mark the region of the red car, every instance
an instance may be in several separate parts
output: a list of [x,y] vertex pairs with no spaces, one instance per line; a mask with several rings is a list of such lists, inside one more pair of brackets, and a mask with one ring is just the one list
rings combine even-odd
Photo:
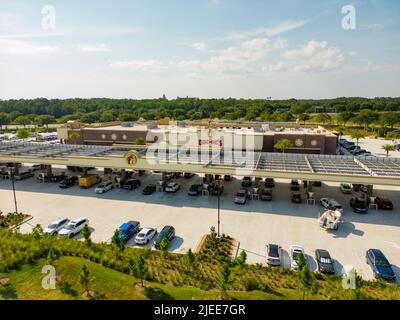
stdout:
[[379,209],[389,210],[393,210],[393,204],[391,200],[386,197],[376,197],[375,201]]

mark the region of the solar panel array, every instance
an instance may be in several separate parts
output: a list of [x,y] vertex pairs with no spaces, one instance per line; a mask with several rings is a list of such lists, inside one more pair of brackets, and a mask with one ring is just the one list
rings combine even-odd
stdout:
[[[338,174],[362,176],[400,177],[400,158],[354,157],[349,156],[293,154],[248,152],[223,152],[217,149],[208,151],[208,150],[187,149],[179,150],[154,150],[145,147],[134,149],[144,157],[152,158],[165,163],[187,163],[225,168],[242,168],[258,170],[286,172],[297,172],[327,174]],[[74,145],[22,142],[0,142],[0,156],[17,157],[58,158],[66,158],[75,156],[94,157],[120,157],[132,149],[128,146],[108,146]]]

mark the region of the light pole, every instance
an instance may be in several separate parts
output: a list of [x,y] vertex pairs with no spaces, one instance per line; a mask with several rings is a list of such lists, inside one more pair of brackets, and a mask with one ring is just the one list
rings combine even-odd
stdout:
[[217,233],[217,237],[220,238],[220,195],[221,189],[220,180],[218,180],[218,218]]
[[15,178],[14,180],[15,170],[14,172],[15,168],[13,166],[11,169],[11,175],[10,179],[11,178],[13,193],[15,209],[15,213],[18,214],[17,202],[15,186]]

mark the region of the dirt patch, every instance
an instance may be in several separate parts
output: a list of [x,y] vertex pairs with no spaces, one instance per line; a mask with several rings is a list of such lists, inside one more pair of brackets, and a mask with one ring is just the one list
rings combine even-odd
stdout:
[[10,279],[8,278],[1,278],[0,281],[0,286],[3,286],[9,283]]

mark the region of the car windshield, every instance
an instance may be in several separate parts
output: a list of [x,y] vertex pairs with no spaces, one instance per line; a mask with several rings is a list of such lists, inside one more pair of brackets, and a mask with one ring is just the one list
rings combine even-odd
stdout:
[[235,195],[238,197],[245,197],[245,194],[241,192],[239,192]]
[[107,185],[105,184],[99,184],[98,188],[99,186],[99,188],[103,188]]
[[143,238],[147,235],[146,234],[145,232],[141,232],[138,234],[138,238]]
[[274,245],[270,245],[272,246],[269,246],[269,256],[272,257],[279,257],[278,248],[278,247]]
[[51,224],[47,227],[50,229],[52,229],[57,228],[57,224]]
[[321,257],[320,260],[321,263],[327,264],[331,264],[331,259],[330,259],[326,257]]
[[375,263],[377,266],[386,267],[390,266],[389,262],[387,260],[383,259],[377,259],[375,262]]
[[365,202],[364,201],[356,200],[356,206],[359,208],[363,208],[361,209],[367,208],[367,206]]

